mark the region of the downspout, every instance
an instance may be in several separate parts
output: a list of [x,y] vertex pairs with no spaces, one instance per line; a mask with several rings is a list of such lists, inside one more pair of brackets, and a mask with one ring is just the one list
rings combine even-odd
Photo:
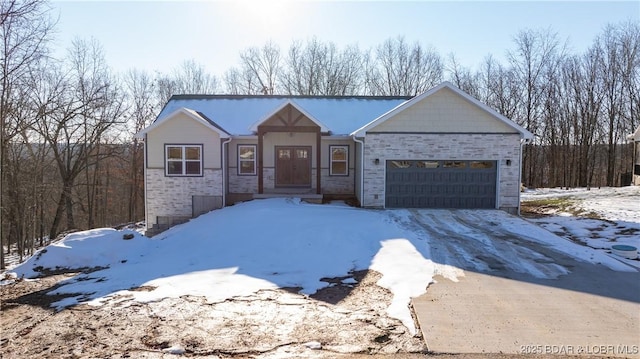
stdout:
[[226,150],[225,152],[226,145],[232,141],[232,138],[228,138],[226,141],[222,142],[222,164],[221,162],[222,168],[222,207],[226,207],[226,193],[227,187],[226,166]]
[[361,145],[361,149],[360,154],[361,152],[360,161],[361,159],[360,180],[360,196],[361,204],[360,202],[361,207],[363,207],[364,197],[364,162],[365,164],[364,157],[364,141],[358,140],[354,134],[352,138],[356,143],[360,143]]
[[529,140],[523,138],[520,142],[519,160],[518,187],[518,201],[517,214],[520,218],[521,214],[521,193],[520,186],[522,186],[522,173],[523,147],[525,144],[529,142]]
[[143,172],[144,194],[145,216],[145,225],[146,229],[149,229],[148,207],[148,198],[147,193],[148,191],[147,178],[147,135],[145,132],[143,140]]

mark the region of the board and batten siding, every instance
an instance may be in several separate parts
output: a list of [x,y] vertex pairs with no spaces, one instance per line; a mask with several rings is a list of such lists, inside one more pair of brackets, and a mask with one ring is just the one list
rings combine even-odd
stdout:
[[424,133],[518,133],[514,128],[498,120],[490,114],[449,89],[443,88],[419,102],[395,115],[367,132],[387,133],[401,132]]

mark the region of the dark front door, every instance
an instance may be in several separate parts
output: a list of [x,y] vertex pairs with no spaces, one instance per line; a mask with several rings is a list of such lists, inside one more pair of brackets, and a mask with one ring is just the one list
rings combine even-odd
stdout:
[[276,187],[282,187],[294,186],[301,187],[310,187],[311,183],[311,147],[293,147],[275,146],[276,166],[275,170],[276,176]]

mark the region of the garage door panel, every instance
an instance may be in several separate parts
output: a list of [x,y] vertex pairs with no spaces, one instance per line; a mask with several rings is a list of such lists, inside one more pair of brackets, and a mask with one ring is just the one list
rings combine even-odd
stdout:
[[385,203],[387,207],[414,208],[495,208],[496,194],[497,167],[495,161],[452,161],[448,160],[434,161],[395,160],[387,161],[386,190]]

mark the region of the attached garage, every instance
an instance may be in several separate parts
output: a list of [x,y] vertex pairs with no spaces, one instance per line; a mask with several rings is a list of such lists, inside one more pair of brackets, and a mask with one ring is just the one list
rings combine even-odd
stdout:
[[386,171],[385,207],[391,208],[496,208],[497,165],[495,161],[467,161],[445,160],[387,160]]
[[531,133],[449,83],[443,83],[435,88],[404,103],[351,134],[362,143],[362,182],[359,197],[363,206],[381,208],[476,208],[501,209],[514,214],[519,212],[522,145],[533,137]]

